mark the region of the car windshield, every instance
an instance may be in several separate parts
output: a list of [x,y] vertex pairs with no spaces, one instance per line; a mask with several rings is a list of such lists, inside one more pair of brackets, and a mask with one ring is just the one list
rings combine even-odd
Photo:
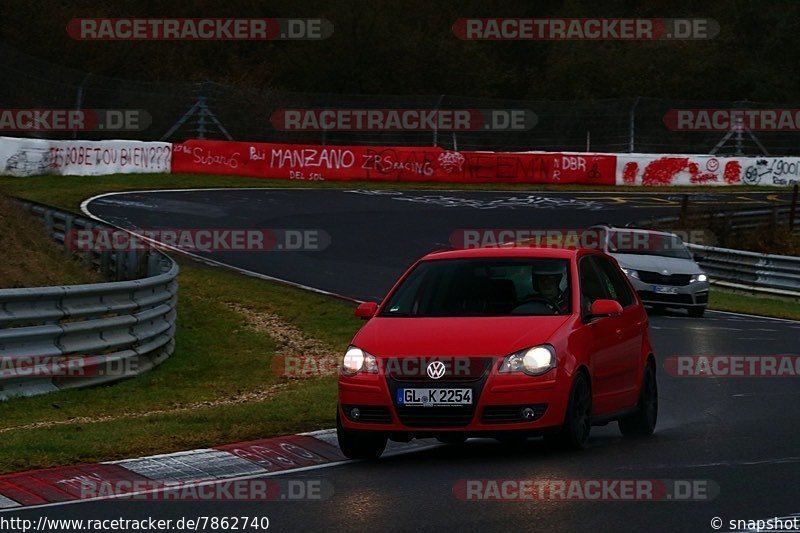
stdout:
[[615,231],[609,234],[609,243],[608,248],[610,253],[625,254],[649,255],[684,259],[692,259],[692,256],[681,239],[675,235],[641,231]]
[[569,262],[565,259],[514,258],[490,259],[475,259],[435,260],[421,262],[390,296],[380,315],[384,317],[456,317],[479,316],[534,316],[570,314],[570,296]]

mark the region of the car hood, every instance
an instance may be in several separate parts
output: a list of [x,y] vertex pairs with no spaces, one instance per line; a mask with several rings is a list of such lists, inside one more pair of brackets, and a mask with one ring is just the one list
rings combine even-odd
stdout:
[[571,318],[568,314],[558,316],[429,318],[395,317],[375,317],[369,320],[354,338],[353,344],[376,356],[392,357],[455,356],[503,356],[522,349],[547,342],[559,328]]
[[613,253],[612,255],[618,262],[621,267],[629,269],[651,271],[660,273],[664,270],[667,270],[669,274],[698,274],[702,272],[700,268],[693,260],[650,255],[630,254],[625,254]]

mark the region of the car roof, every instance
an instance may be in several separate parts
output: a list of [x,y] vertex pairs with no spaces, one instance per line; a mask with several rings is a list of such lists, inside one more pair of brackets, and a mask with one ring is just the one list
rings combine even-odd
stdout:
[[540,258],[569,259],[588,254],[606,255],[600,251],[588,248],[568,248],[525,246],[516,246],[487,247],[436,251],[428,254],[421,258],[421,261],[452,259],[485,258]]
[[594,228],[599,227],[605,228],[610,231],[621,231],[643,233],[648,233],[666,235],[676,235],[673,233],[668,231],[655,229],[651,228],[647,228],[632,226],[616,226],[609,224],[597,224],[593,226],[590,226]]

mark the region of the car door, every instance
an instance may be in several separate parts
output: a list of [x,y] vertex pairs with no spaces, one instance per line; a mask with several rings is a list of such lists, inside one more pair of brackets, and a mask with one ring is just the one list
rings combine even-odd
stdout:
[[581,313],[584,324],[582,335],[585,339],[586,353],[591,374],[591,381],[593,401],[592,411],[594,415],[601,415],[610,413],[614,406],[613,400],[615,393],[614,387],[617,380],[615,373],[621,363],[617,349],[618,337],[616,320],[610,317],[589,319],[588,315],[591,304],[596,300],[610,298],[593,261],[593,256],[584,256],[578,263],[581,301]]
[[613,368],[608,369],[608,386],[611,396],[609,400],[610,408],[626,409],[636,403],[639,383],[642,344],[644,340],[646,325],[646,316],[637,302],[636,298],[618,266],[609,258],[595,255],[592,259],[596,267],[608,297],[619,302],[623,309],[623,316],[612,319],[616,341],[614,357],[608,358]]

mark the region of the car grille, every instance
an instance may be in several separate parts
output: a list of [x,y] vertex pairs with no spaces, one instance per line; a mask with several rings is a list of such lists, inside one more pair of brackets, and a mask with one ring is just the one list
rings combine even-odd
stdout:
[[[364,406],[344,405],[343,409],[349,420],[364,423],[383,423],[388,424],[392,422],[392,418],[389,409],[384,406]],[[357,407],[360,411],[360,415],[358,419],[355,419],[350,416],[350,411],[353,407]]]
[[646,302],[648,302],[686,304],[694,304],[691,294],[667,294],[655,293],[651,291],[639,291],[640,298]]
[[[422,382],[428,383],[432,386],[436,386],[442,382],[459,383],[476,382],[484,378],[488,373],[494,359],[490,357],[475,358],[465,357],[409,357],[407,358],[387,358],[384,363],[384,375],[398,382],[418,384]],[[445,365],[445,373],[440,380],[432,380],[426,373],[427,365],[433,361],[442,361]]]
[[666,275],[656,272],[638,270],[640,282],[672,286],[684,286],[689,284],[692,276],[689,274],[676,274]]
[[398,416],[403,424],[410,427],[462,427],[467,425],[471,422],[475,410],[474,406],[431,407],[423,407],[419,406],[409,407],[397,407]]
[[[481,420],[483,424],[516,423],[530,422],[542,418],[547,408],[547,404],[535,404],[531,405],[514,405],[492,406],[487,406],[484,410]],[[522,410],[529,407],[533,409],[535,413],[534,417],[529,419],[522,418]]]

